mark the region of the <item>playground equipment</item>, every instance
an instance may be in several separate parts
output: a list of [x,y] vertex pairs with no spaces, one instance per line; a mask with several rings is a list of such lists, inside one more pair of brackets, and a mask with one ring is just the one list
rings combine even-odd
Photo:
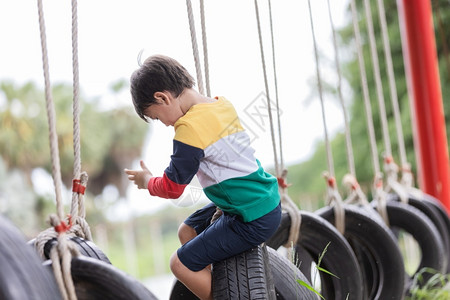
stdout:
[[[410,87],[414,101],[414,113],[418,153],[420,190],[413,188],[402,139],[401,124],[397,124],[397,135],[403,173],[401,180],[397,180],[398,169],[392,159],[389,137],[383,124],[385,183],[381,175],[378,152],[372,140],[372,153],[374,172],[374,200],[369,205],[356,180],[349,129],[346,129],[349,173],[346,181],[352,189],[349,198],[342,201],[337,188],[330,144],[326,140],[328,169],[326,176],[328,205],[314,213],[299,210],[288,196],[282,151],[280,116],[277,115],[279,132],[278,150],[275,138],[271,104],[268,96],[268,113],[270,120],[276,174],[279,180],[284,213],[281,224],[276,234],[263,245],[213,266],[213,286],[215,299],[292,299],[293,295],[302,295],[301,299],[316,299],[316,295],[297,282],[311,283],[314,264],[321,263],[321,267],[333,274],[320,272],[321,292],[327,299],[369,299],[401,298],[409,291],[411,280],[405,274],[403,262],[397,243],[399,230],[409,233],[418,242],[422,255],[417,272],[425,266],[443,273],[450,272],[450,220],[448,214],[450,203],[450,174],[440,91],[435,61],[434,37],[430,25],[430,5],[427,1],[413,2],[399,0],[398,5],[404,32],[404,50]],[[0,295],[7,299],[32,299],[37,295],[50,299],[88,299],[97,298],[120,299],[154,299],[154,295],[135,279],[111,265],[108,258],[93,242],[85,217],[83,198],[87,177],[80,170],[79,123],[76,27],[76,1],[72,1],[73,7],[74,119],[74,133],[75,159],[71,218],[65,218],[61,203],[58,152],[45,45],[45,32],[42,10],[42,2],[38,0],[39,9],[45,81],[57,209],[57,216],[52,218],[52,227],[29,244],[37,246],[44,262],[39,259],[21,239],[11,224],[0,217],[0,260],[3,269],[0,273]],[[205,93],[202,78],[194,25],[191,2],[187,0],[194,57],[196,65],[198,86],[201,93]],[[387,34],[383,28],[383,35],[393,109],[397,118],[395,83]],[[204,4],[200,0],[206,88],[206,95],[210,95]],[[170,299],[196,299],[180,282],[175,281]],[[266,93],[270,95],[262,43],[258,4],[255,0],[255,5]],[[376,56],[372,50],[372,62],[374,66],[379,107],[384,107]],[[275,250],[285,245],[290,255],[303,263],[295,265]],[[363,56],[358,52],[363,92],[367,95]],[[385,25],[383,1],[378,1],[380,23]],[[374,136],[370,111],[366,111],[370,137]],[[353,16],[356,41],[360,44],[358,21]],[[370,25],[371,20],[367,17],[371,47],[375,37]],[[275,72],[275,45],[272,31],[273,66]],[[320,71],[317,67],[319,93],[322,99]],[[337,72],[340,76],[337,48],[335,46]],[[365,1],[366,15],[370,17],[369,2]],[[275,82],[277,105],[275,110],[279,113],[277,84]],[[327,253],[321,259],[316,255],[325,249]],[[324,116],[325,140],[329,139]],[[312,34],[314,29],[310,5]],[[354,13],[356,1],[351,1]],[[23,289],[15,289],[20,282]],[[342,101],[342,91],[338,90]]]

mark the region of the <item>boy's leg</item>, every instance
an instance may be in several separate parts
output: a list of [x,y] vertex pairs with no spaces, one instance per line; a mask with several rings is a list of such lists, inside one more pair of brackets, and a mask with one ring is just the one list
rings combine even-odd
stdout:
[[197,236],[197,234],[196,230],[192,227],[186,224],[187,223],[182,223],[179,227],[178,232],[178,236],[182,246],[183,245],[192,239]]
[[203,300],[212,300],[212,286],[211,284],[212,280],[210,268],[207,267],[202,270],[194,272],[189,269],[185,266],[181,262],[178,257],[177,252],[172,255],[170,262],[170,266],[171,270],[178,280],[180,281],[194,293],[198,297]]
[[191,214],[179,227],[178,232],[178,236],[181,243],[183,246],[187,242],[195,237],[210,225],[213,216],[216,210],[214,203],[210,203]]

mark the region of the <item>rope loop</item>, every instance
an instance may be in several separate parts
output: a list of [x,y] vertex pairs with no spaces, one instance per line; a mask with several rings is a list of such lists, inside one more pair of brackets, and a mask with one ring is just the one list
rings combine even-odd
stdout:
[[334,210],[335,218],[335,226],[340,233],[344,234],[345,230],[345,210],[343,206],[344,204],[336,186],[336,179],[327,172],[324,172],[323,175],[327,183],[327,205],[333,206]]
[[51,215],[50,218],[50,223],[53,227],[56,233],[61,234],[67,232],[72,226],[72,219],[70,215],[67,216],[68,222],[67,220],[67,224],[64,220],[59,220],[59,218],[55,215]]
[[71,265],[72,257],[76,257],[80,255],[79,251],[75,243],[71,241],[67,238],[65,232],[59,234],[57,238],[58,244],[50,250],[50,258],[52,261],[52,266],[54,275],[59,287],[62,294],[64,300],[76,300],[77,298],[73,281],[71,275]]
[[401,184],[404,186],[408,189],[409,189],[413,188],[414,184],[414,176],[411,169],[411,165],[408,163],[406,163],[402,165],[401,169],[402,175],[401,180]]
[[287,183],[287,175],[288,171],[287,169],[283,169],[280,176],[278,177],[277,178],[278,185],[281,191],[281,193],[286,193],[286,189],[292,185]]
[[[289,249],[293,246],[291,245],[296,245],[298,241],[300,233],[301,221],[301,215],[296,204],[292,200],[287,193],[282,193],[281,198],[281,203],[282,207],[289,215],[291,219],[291,225],[287,242],[283,246]],[[291,255],[287,256],[291,259]]]
[[389,226],[389,221],[386,204],[386,197],[387,195],[383,188],[383,176],[380,172],[375,175],[374,182],[374,197],[376,201],[377,205],[376,209],[383,219],[386,225]]
[[369,205],[369,203],[359,184],[354,176],[350,174],[346,174],[343,178],[343,184],[349,188],[350,192],[350,193],[346,200],[345,199],[344,203],[353,204],[363,205],[364,206]]

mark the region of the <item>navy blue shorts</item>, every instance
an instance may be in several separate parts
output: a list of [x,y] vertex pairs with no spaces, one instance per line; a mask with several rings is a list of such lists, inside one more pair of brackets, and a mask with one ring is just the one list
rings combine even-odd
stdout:
[[196,230],[198,236],[184,244],[177,252],[178,257],[183,264],[192,271],[200,271],[210,264],[221,261],[250,249],[264,242],[274,234],[278,227],[281,217],[281,204],[267,214],[257,219],[250,222],[243,222],[239,216],[230,214],[224,212],[221,217],[212,224],[210,224],[211,219],[216,210],[216,206],[212,203],[210,203],[187,218],[184,223]]

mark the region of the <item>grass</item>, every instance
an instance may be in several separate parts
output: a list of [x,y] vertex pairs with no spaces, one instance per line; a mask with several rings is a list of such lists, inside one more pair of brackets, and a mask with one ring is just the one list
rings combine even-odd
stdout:
[[[339,277],[327,270],[320,266],[323,258],[330,244],[330,241],[325,247],[323,251],[319,255],[317,264],[315,266],[315,271],[312,280],[313,283],[316,282],[316,278],[318,274],[318,272],[322,272],[339,279]],[[297,279],[297,282],[301,285],[312,291],[325,300],[325,299],[322,294],[307,282],[304,281],[300,279]],[[347,295],[346,299],[348,299],[349,295]]]
[[[442,274],[435,270],[430,268],[423,268],[414,276],[413,283],[408,295],[404,300],[446,300],[450,299],[450,274]],[[428,280],[424,279],[428,277],[430,278]]]

